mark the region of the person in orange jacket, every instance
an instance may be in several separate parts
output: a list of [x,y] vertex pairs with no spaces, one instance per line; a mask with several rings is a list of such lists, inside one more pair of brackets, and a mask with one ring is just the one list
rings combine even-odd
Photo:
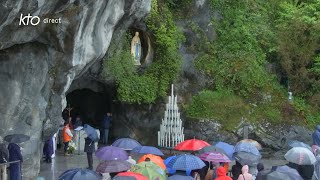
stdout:
[[69,142],[71,141],[73,136],[70,130],[69,126],[69,122],[65,122],[64,125],[63,132],[63,136],[64,150],[64,154],[66,155],[70,155],[67,153],[68,145],[69,147]]
[[218,166],[216,173],[217,171],[217,178],[214,180],[231,180],[233,179],[225,174],[227,173],[224,167],[220,166],[219,168]]

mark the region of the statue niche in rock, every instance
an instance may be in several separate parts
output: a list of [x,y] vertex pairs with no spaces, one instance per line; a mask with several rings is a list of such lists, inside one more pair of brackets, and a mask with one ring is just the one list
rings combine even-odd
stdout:
[[133,38],[131,42],[131,53],[133,57],[134,63],[134,65],[141,65],[140,61],[141,57],[141,42],[139,36],[139,32],[136,32],[134,37]]

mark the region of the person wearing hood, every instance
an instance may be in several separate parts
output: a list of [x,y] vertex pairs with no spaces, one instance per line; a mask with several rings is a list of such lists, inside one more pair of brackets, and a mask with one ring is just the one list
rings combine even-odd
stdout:
[[320,125],[317,125],[315,132],[312,134],[313,144],[314,145],[320,146]]
[[18,162],[10,164],[10,180],[20,180],[22,179],[21,175],[21,164],[23,161],[22,155],[21,152],[20,146],[14,143],[9,143],[8,147],[9,153],[9,162],[18,161],[18,160],[21,162]]
[[54,153],[53,140],[52,138],[48,138],[50,139],[46,140],[43,148],[43,153],[45,157],[45,162],[50,163],[52,162],[52,156]]
[[252,180],[252,176],[253,175],[249,174],[249,166],[248,165],[244,165],[241,170],[242,172],[243,173],[239,175],[238,180]]
[[220,166],[221,167],[218,167],[216,171],[217,177],[215,180],[232,180],[232,178],[226,175],[227,173],[224,167]]

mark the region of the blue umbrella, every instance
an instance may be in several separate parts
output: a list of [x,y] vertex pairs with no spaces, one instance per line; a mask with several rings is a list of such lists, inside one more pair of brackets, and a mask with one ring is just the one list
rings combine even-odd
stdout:
[[258,156],[262,156],[261,155],[259,151],[253,144],[246,142],[240,142],[236,144],[235,148],[235,152],[245,152],[253,154]]
[[261,157],[262,156],[258,156],[251,153],[245,152],[235,152],[234,155],[234,159],[240,163],[242,165],[256,166],[260,161]]
[[141,146],[141,144],[135,140],[130,138],[121,138],[117,140],[111,145],[114,146],[119,147],[125,150],[131,150],[137,147]]
[[151,154],[161,156],[165,155],[157,148],[152,146],[140,146],[135,148],[131,151],[134,153],[145,154]]
[[87,124],[86,123],[83,127],[83,128],[85,131],[88,137],[92,140],[96,142],[99,141],[99,137],[95,129],[89,125]]
[[173,159],[177,157],[175,156],[172,156],[168,157],[168,158],[164,160],[164,163],[167,167],[167,172],[170,174],[175,174],[176,172],[176,170],[169,167],[168,168],[168,163]]
[[289,179],[299,180],[303,180],[303,178],[302,178],[297,170],[285,165],[283,166],[278,166],[275,171],[277,171],[285,174],[289,176],[291,178]]
[[311,146],[307,144],[300,141],[294,140],[289,140],[288,143],[289,146],[292,147],[303,147],[309,149],[311,152],[312,150]]
[[200,169],[205,166],[205,164],[201,159],[196,156],[189,154],[181,154],[183,155],[178,155],[177,157],[173,159],[168,163],[167,167],[169,167],[176,170],[182,170],[184,171],[189,170]]
[[94,180],[101,180],[101,176],[99,175],[95,172],[91,170],[87,169],[76,168],[74,169],[70,169],[66,171],[59,176],[58,180],[89,180],[87,179]]
[[215,142],[214,146],[222,149],[226,152],[226,155],[230,158],[228,159],[233,160],[233,154],[235,151],[234,146],[224,142],[222,142],[221,141],[216,143]]

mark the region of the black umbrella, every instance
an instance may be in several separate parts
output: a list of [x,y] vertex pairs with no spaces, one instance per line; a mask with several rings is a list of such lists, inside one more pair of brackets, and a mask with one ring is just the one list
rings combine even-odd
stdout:
[[101,178],[101,176],[97,174],[97,173],[93,171],[88,169],[74,168],[75,169],[70,169],[66,171],[59,176],[58,180],[100,180]]
[[30,136],[29,136],[22,134],[11,134],[13,135],[8,135],[4,137],[4,140],[10,143],[20,143],[30,140]]
[[238,152],[234,153],[234,159],[240,163],[241,165],[245,165],[254,166],[258,164],[260,162],[261,156],[259,156],[246,152]]

